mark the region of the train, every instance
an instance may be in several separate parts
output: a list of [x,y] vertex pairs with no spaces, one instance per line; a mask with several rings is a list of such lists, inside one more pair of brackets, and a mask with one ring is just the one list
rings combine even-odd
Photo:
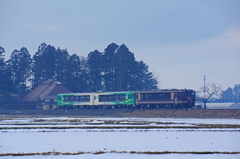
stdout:
[[74,93],[58,94],[57,98],[58,108],[61,109],[115,109],[119,108],[138,109],[192,109],[195,105],[195,91],[190,89],[162,89],[164,90],[145,91],[123,92],[105,92],[83,93]]

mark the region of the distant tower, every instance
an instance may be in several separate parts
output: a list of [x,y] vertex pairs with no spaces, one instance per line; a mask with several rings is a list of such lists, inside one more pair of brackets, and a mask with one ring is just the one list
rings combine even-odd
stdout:
[[206,75],[204,75],[204,80],[203,78],[204,82],[204,91],[203,89],[204,93],[204,101],[206,97],[205,95],[206,89]]
[[204,91],[203,89],[204,95],[204,109],[206,109],[206,75],[204,75]]

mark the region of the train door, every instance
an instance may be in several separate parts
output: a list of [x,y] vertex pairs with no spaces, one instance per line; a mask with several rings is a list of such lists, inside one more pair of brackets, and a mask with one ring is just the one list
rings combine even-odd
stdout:
[[174,92],[171,92],[171,100],[174,100]]
[[175,104],[178,104],[178,97],[176,91],[174,94],[174,98]]
[[97,105],[99,105],[99,94],[97,93],[93,93],[92,96],[92,100],[93,98],[92,103],[92,104],[96,106]]

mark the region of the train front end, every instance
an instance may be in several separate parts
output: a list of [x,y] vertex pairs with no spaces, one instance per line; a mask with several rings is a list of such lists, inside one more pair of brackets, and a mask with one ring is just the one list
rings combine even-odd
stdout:
[[189,109],[194,107],[195,105],[195,91],[190,89],[186,89],[182,90],[179,96],[179,101],[181,101],[183,105],[183,108]]

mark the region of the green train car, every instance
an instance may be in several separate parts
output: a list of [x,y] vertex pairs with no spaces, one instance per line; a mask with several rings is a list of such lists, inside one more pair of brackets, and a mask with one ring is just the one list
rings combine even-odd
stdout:
[[73,93],[63,94],[59,94],[57,99],[58,105],[60,109],[72,109],[81,108],[92,109],[111,108],[121,108],[134,107],[135,101],[135,99],[134,92],[105,92],[101,93]]

